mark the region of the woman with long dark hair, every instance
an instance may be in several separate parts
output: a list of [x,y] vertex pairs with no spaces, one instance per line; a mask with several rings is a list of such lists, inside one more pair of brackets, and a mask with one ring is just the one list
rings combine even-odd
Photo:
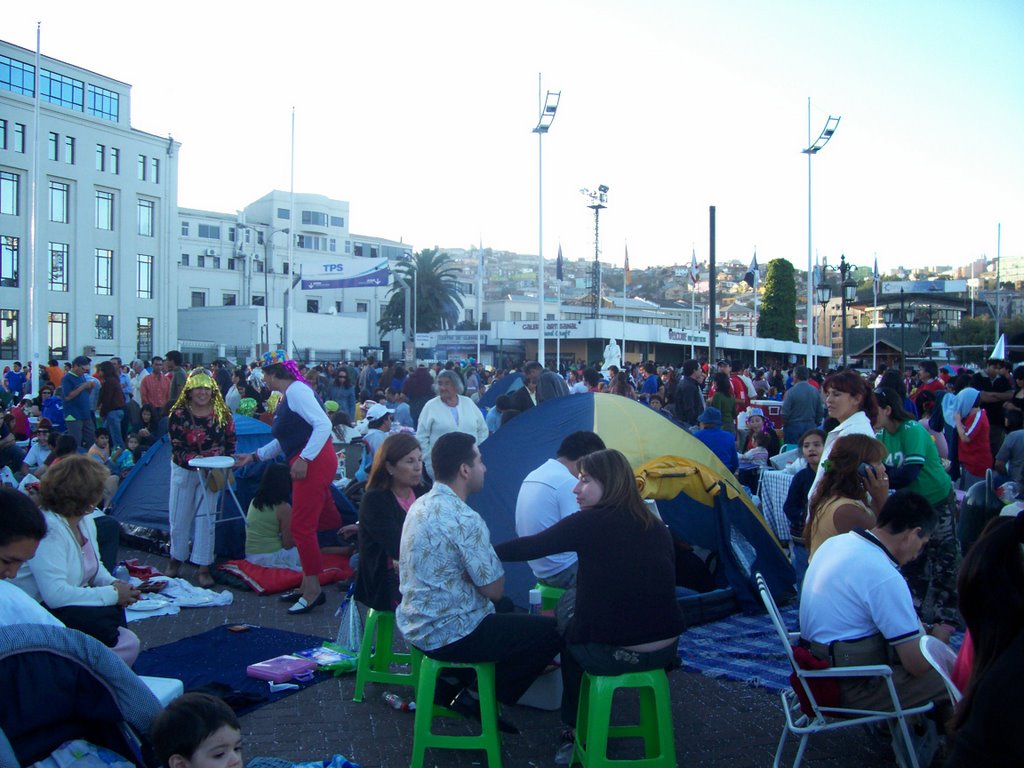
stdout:
[[110,434],[111,446],[115,448],[124,448],[124,441],[122,433],[122,426],[125,414],[125,401],[117,369],[111,361],[104,361],[98,365],[101,382],[98,398],[99,415]]
[[960,611],[967,625],[974,650],[969,681],[953,721],[953,753],[947,765],[951,767],[1024,765],[1024,742],[1019,733],[1021,713],[1024,709],[1024,558],[1021,553],[1024,540],[1024,515],[994,519],[965,557],[960,571],[958,586]]
[[847,369],[833,374],[826,378],[821,388],[825,395],[825,403],[828,417],[836,420],[839,423],[828,432],[817,473],[811,491],[812,495],[822,479],[832,448],[836,441],[845,436],[857,434],[875,438],[875,430],[873,421],[877,413],[877,404],[873,391],[862,377],[855,371]]
[[667,527],[653,515],[637,491],[634,474],[625,456],[617,450],[600,450],[579,459],[579,480],[574,491],[581,510],[540,533],[501,544],[494,548],[501,560],[522,561],[574,550],[579,557],[575,611],[566,632],[567,649],[562,655],[563,694],[560,717],[567,728],[560,753],[572,749],[582,671],[602,675],[674,667],[677,663],[677,641],[685,625],[675,594],[675,561],[673,541]]
[[301,567],[297,550],[291,532],[291,478],[289,468],[286,464],[274,462],[268,464],[264,470],[256,493],[250,503],[246,518],[246,560],[260,566],[285,568],[300,571]]
[[709,406],[717,408],[722,416],[722,429],[735,435],[736,429],[737,401],[729,375],[723,371],[718,371],[712,376],[713,386],[713,393],[708,400]]
[[870,529],[875,525],[877,516],[888,497],[888,479],[883,462],[887,454],[885,447],[876,438],[853,433],[834,442],[829,459],[820,461],[818,472],[823,476],[816,489],[811,492],[809,504],[809,522],[805,529],[809,561],[813,559],[816,550],[827,538],[859,528]]
[[395,433],[386,438],[376,452],[359,511],[359,563],[355,591],[355,598],[370,608],[392,612],[400,601],[398,570],[399,549],[402,529],[406,514],[413,503],[422,493],[422,452],[415,436],[407,433]]

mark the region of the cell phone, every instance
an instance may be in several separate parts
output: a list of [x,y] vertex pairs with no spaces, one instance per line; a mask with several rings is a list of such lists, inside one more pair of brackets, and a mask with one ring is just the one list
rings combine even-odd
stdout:
[[869,473],[871,478],[877,478],[877,474],[874,468],[869,464],[865,462],[861,462],[858,468],[858,474],[865,479],[869,478]]

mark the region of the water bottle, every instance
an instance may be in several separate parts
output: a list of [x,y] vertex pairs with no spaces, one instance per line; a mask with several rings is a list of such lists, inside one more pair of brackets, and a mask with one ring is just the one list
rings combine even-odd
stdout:
[[540,589],[531,589],[529,592],[529,608],[530,614],[537,615],[541,614],[542,606],[542,597]]
[[407,701],[397,694],[390,692],[384,692],[383,697],[384,701],[393,709],[401,711],[415,711],[415,701]]
[[115,568],[112,574],[116,580],[130,583],[130,575],[127,567],[125,563],[121,561]]

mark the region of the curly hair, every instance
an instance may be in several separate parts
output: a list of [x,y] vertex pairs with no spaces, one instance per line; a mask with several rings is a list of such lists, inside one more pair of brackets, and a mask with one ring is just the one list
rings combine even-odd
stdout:
[[854,434],[839,438],[833,445],[827,460],[828,465],[808,505],[810,513],[810,533],[812,537],[817,525],[818,519],[817,510],[832,498],[848,498],[867,503],[867,494],[857,471],[861,463],[875,464],[883,461],[889,453],[880,440],[861,434]]
[[77,517],[91,512],[103,497],[104,485],[110,474],[106,467],[94,458],[86,455],[68,455],[49,467],[40,484],[40,501],[42,508],[53,512],[63,517]]

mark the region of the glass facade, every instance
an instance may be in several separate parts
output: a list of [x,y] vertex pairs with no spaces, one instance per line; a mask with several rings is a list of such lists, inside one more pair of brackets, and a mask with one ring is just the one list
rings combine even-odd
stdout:
[[112,315],[106,314],[97,314],[95,317],[95,337],[99,340],[114,340],[114,319]]
[[48,334],[49,358],[64,359],[68,357],[68,312],[51,312],[48,316]]
[[4,171],[0,171],[0,214],[18,216],[19,214],[20,186],[20,174]]
[[95,266],[95,293],[98,295],[113,295],[113,251],[109,249],[104,249],[96,248],[94,258]]
[[19,238],[5,235],[0,237],[0,287],[19,287],[19,266],[20,244]]
[[138,234],[142,236],[151,237],[155,236],[154,235],[155,202],[148,200],[139,200],[137,205],[138,229]]
[[49,261],[48,289],[52,291],[67,292],[69,287],[67,268],[69,263],[69,245],[65,243],[50,242],[48,247]]
[[0,309],[0,358],[10,359],[19,357],[18,344],[18,322],[19,314],[18,310],[12,309]]
[[34,97],[34,66],[9,57],[0,55],[0,88],[26,96]]
[[115,92],[90,84],[88,88],[88,101],[87,110],[89,114],[105,119],[117,122],[119,118],[119,94]]
[[83,111],[84,105],[84,83],[80,80],[41,69],[40,74],[40,93],[41,99],[50,103],[78,111]]
[[153,256],[146,254],[137,254],[137,298],[148,299],[153,298]]
[[114,227],[114,193],[105,191],[97,191],[95,203],[95,225],[97,229],[111,231]]
[[137,341],[137,350],[136,355],[139,359],[146,360],[152,357],[153,353],[153,318],[149,317],[138,317],[136,331]]
[[68,183],[56,181],[49,181],[49,221],[57,223],[69,223],[70,186]]

